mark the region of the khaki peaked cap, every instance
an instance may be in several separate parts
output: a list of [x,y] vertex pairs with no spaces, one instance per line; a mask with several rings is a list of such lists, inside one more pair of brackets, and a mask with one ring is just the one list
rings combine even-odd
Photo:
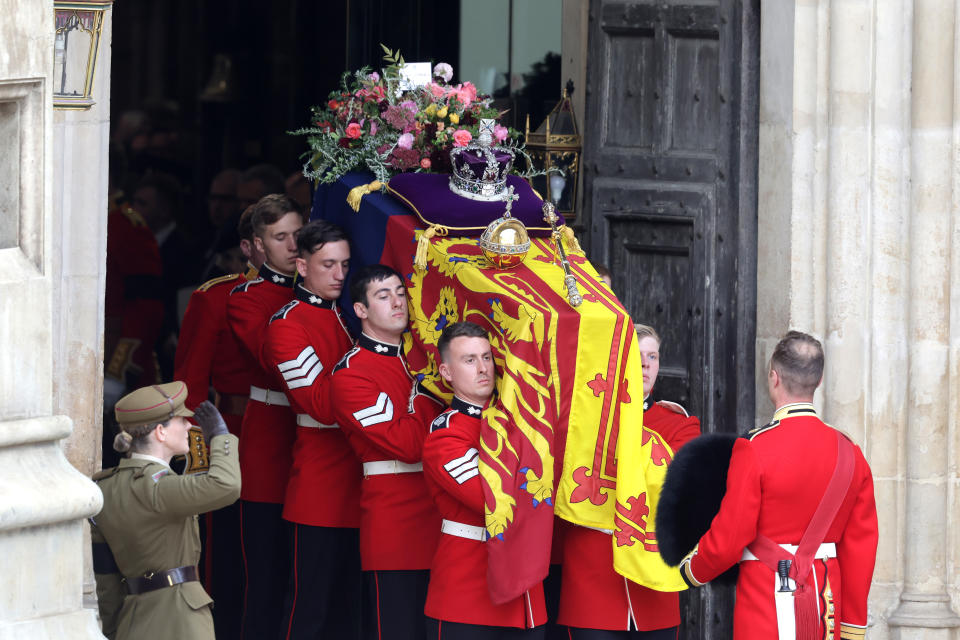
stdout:
[[185,407],[188,390],[186,385],[182,380],[169,383],[149,386],[138,389],[122,397],[115,405],[115,416],[121,428],[152,424],[163,422],[175,416],[189,417],[195,414]]

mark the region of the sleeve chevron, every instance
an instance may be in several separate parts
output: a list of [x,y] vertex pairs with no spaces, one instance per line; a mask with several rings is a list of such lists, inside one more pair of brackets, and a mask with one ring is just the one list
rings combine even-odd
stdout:
[[458,484],[462,484],[471,478],[475,477],[479,474],[478,463],[478,450],[475,448],[469,448],[464,455],[454,459],[444,464],[444,468]]
[[294,359],[277,364],[278,369],[290,390],[311,385],[322,371],[323,366],[312,346],[308,346]]
[[353,413],[353,417],[364,427],[365,427],[389,421],[393,419],[394,409],[392,401],[386,392],[380,392],[375,404],[366,408],[357,411]]

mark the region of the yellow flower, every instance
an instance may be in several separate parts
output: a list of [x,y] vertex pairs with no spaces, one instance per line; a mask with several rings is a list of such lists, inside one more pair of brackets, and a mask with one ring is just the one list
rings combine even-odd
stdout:
[[431,103],[424,109],[424,113],[429,116],[433,116],[437,114],[437,108],[435,103]]
[[456,113],[450,113],[449,116],[449,121],[454,125],[458,124],[460,119],[458,114]]
[[442,119],[446,117],[448,112],[448,107],[445,105],[439,109],[436,114],[439,119]]

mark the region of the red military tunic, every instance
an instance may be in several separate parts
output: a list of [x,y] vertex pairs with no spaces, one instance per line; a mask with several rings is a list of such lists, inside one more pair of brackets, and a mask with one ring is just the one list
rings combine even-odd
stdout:
[[[425,612],[427,616],[444,621],[490,626],[529,628],[546,623],[546,614],[542,584],[538,585],[513,601],[495,606],[490,597],[487,582],[488,556],[484,541],[446,533],[442,536],[432,565]],[[485,532],[483,491],[478,466],[478,454],[482,408],[466,402],[455,396],[450,408],[434,421],[424,446],[423,461],[427,483],[447,527]]]
[[[701,538],[695,553],[680,566],[685,578],[695,586],[706,583],[740,560],[745,548],[761,534],[778,544],[798,544],[825,492],[837,462],[837,439],[845,436],[819,419],[812,405],[796,403],[779,408],[770,424],[750,431],[746,437],[736,440],[730,461],[726,493],[711,527]],[[836,543],[836,558],[817,559],[806,581],[818,593],[819,637],[838,638],[862,638],[867,619],[867,601],[876,555],[878,532],[872,473],[858,446],[854,448],[855,464],[851,484],[823,542]],[[746,560],[740,563],[734,618],[734,636],[740,639],[766,639],[778,637],[774,572],[759,561]]]
[[154,350],[163,318],[163,305],[159,291],[162,275],[162,265],[156,240],[143,218],[133,210],[124,206],[116,206],[108,213],[105,298],[105,376],[118,380],[130,389],[159,382]]
[[326,300],[312,293],[300,283],[295,286],[295,299],[279,310],[270,321],[264,347],[264,357],[284,383],[284,389],[297,416],[296,439],[293,450],[293,460],[285,492],[283,518],[292,522],[319,527],[358,527],[360,520],[359,498],[361,473],[360,466],[334,416],[331,405],[330,380],[334,367],[352,342],[334,300]]
[[364,464],[361,500],[360,550],[363,570],[429,570],[440,535],[440,516],[431,499],[425,483],[421,461],[423,443],[431,422],[443,408],[440,402],[420,387],[409,374],[399,346],[374,340],[362,333],[356,346],[343,357],[332,378],[333,412],[357,456]]
[[192,409],[208,398],[208,391],[211,386],[217,393],[217,405],[231,433],[239,437],[243,412],[238,410],[242,404],[229,401],[235,398],[248,397],[252,373],[247,356],[227,322],[227,302],[231,291],[239,285],[253,279],[257,273],[251,265],[246,273],[226,275],[206,282],[192,294],[183,318],[175,359],[174,379],[186,382],[188,388],[187,407]]
[[227,306],[227,321],[247,355],[251,375],[250,400],[243,415],[239,454],[242,477],[241,500],[282,504],[291,464],[296,422],[281,384],[277,379],[273,365],[262,360],[262,349],[269,320],[274,313],[292,299],[294,278],[275,271],[265,263],[260,270],[258,278],[238,286],[231,291]]
[[[646,631],[673,627],[680,625],[679,596],[677,592],[661,592],[646,588],[627,579],[613,570],[613,548],[610,533],[571,524],[565,531],[561,594],[558,623],[578,628],[612,630],[635,630]],[[699,420],[686,414],[681,406],[670,403],[676,410],[645,400],[643,420],[645,426],[655,431],[666,440],[674,452],[687,442],[701,434]]]

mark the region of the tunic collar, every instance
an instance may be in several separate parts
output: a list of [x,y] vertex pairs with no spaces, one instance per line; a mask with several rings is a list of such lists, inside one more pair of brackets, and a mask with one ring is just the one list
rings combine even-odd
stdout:
[[773,417],[774,421],[792,417],[805,416],[817,416],[816,410],[813,404],[809,403],[792,403],[783,406],[777,409]]
[[451,404],[451,408],[459,412],[480,420],[483,408],[479,406],[466,401],[454,395]]
[[285,275],[277,271],[271,267],[265,262],[261,267],[259,271],[259,277],[265,281],[284,287],[292,287],[294,283],[294,276]]
[[380,355],[396,357],[400,355],[401,346],[377,340],[362,332],[358,341],[359,346]]
[[143,460],[149,462],[160,464],[169,469],[170,468],[168,462],[164,460],[157,457],[146,454],[134,452],[129,455],[131,459]]
[[318,308],[327,309],[334,309],[336,305],[336,300],[327,300],[313,293],[304,287],[301,281],[295,287],[295,298],[300,301]]
[[247,264],[247,268],[243,276],[246,280],[250,281],[258,277],[258,270],[253,264],[248,261]]

